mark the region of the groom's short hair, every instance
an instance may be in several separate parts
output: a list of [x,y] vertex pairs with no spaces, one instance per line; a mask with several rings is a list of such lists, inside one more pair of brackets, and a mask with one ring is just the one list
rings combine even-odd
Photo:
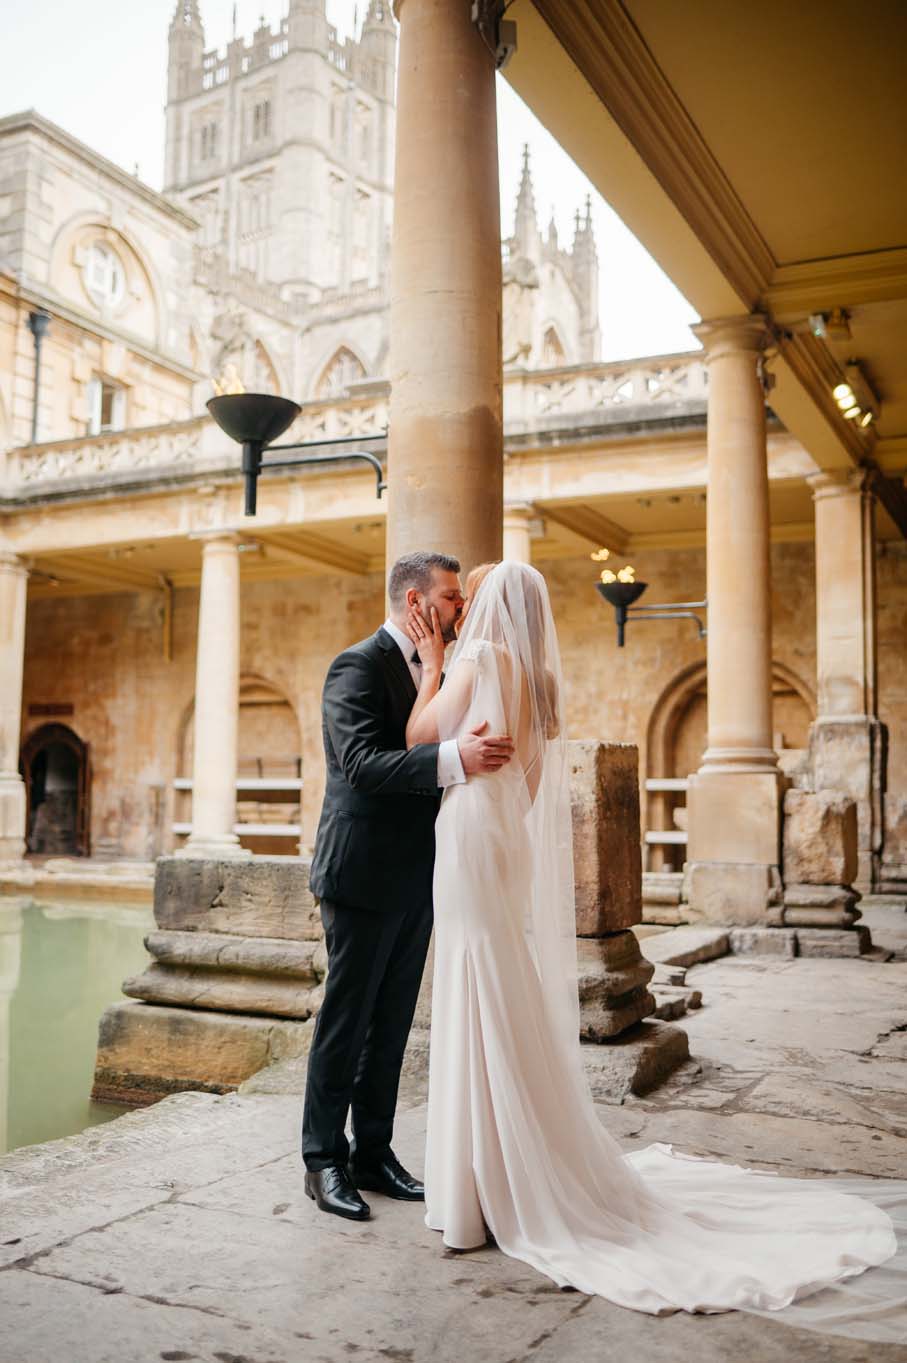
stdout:
[[406,592],[411,589],[426,592],[430,589],[432,581],[432,573],[434,569],[454,573],[460,573],[460,561],[451,555],[422,551],[417,551],[400,557],[393,565],[388,578],[388,596],[391,604],[395,609],[404,606]]

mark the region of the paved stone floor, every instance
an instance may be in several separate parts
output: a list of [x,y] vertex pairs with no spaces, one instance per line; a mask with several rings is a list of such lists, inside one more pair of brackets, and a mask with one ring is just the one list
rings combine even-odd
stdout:
[[[819,1360],[823,1363],[905,1363],[907,1348],[816,1335],[776,1321],[742,1315],[645,1317],[554,1286],[491,1248],[468,1255],[446,1254],[415,1208],[373,1196],[374,1219],[360,1226],[321,1216],[304,1196],[296,1151],[302,1069],[289,1065],[224,1098],[188,1093],[70,1139],[20,1151],[0,1160],[0,1363],[373,1363],[555,1363],[631,1359],[640,1363]],[[683,1018],[695,1059],[654,1094],[600,1110],[602,1120],[627,1149],[664,1139],[686,1149],[796,1173],[854,1171],[888,1177],[907,1174],[907,918],[901,905],[869,909],[874,939],[896,954],[891,961],[728,957],[693,968],[688,977],[703,994],[703,1008]],[[409,1068],[396,1143],[403,1160],[420,1169],[424,1128],[424,1075],[417,1055]]]

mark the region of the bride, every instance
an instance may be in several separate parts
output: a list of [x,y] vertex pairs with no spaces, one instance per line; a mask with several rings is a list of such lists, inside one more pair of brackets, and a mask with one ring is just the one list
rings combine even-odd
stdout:
[[775,1309],[890,1258],[896,1248],[891,1220],[883,1209],[830,1187],[688,1157],[662,1144],[625,1156],[598,1120],[583,1069],[579,1038],[570,803],[561,670],[554,623],[543,577],[528,565],[505,562],[490,568],[471,603],[442,689],[443,641],[415,613],[408,628],[422,661],[422,682],[407,730],[407,745],[454,738],[483,721],[515,738],[516,757],[499,771],[446,789],[436,827],[435,948],[426,1163],[426,1221],[454,1249],[484,1245],[487,1230],[505,1253],[532,1266],[554,1281],[644,1312]]

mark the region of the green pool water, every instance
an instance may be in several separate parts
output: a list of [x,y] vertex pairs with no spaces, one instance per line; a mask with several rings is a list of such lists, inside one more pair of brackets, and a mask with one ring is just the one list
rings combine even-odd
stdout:
[[142,969],[148,958],[142,940],[154,924],[150,907],[109,904],[52,903],[0,896],[0,1154],[25,1145],[70,1135],[118,1115],[124,1108],[90,1102],[98,1023],[105,1006],[122,998],[121,981]]

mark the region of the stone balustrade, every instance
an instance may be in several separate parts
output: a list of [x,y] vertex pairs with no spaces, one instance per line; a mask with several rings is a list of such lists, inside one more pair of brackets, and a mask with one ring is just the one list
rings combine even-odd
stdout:
[[[504,375],[505,441],[521,442],[554,429],[592,427],[624,422],[634,423],[695,416],[705,412],[707,376],[703,361],[694,353],[634,361],[579,365],[543,371],[513,370]],[[191,474],[194,470],[239,465],[238,450],[205,415],[183,421],[92,436],[81,436],[9,450],[5,457],[5,492],[8,497],[93,481],[151,482],[176,472]],[[388,423],[389,385],[386,380],[367,380],[332,398],[307,403],[281,443],[320,441],[384,433]]]

